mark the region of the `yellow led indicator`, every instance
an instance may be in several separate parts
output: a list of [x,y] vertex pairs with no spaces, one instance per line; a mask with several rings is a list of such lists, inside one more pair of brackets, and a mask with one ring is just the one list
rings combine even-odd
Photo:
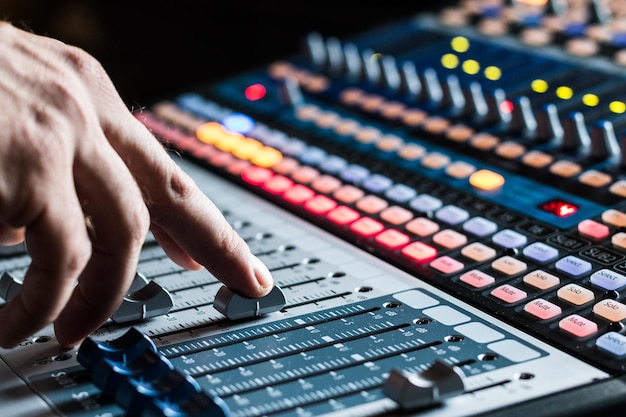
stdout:
[[282,152],[270,147],[264,147],[257,152],[256,152],[250,160],[254,165],[267,168],[271,167],[279,163],[283,158]]
[[492,171],[486,169],[482,169],[475,172],[469,177],[469,181],[472,186],[480,190],[489,191],[493,191],[501,188],[505,181],[504,177],[501,175]]
[[485,77],[489,80],[494,81],[498,80],[502,77],[501,69],[495,66],[489,66],[485,68],[484,73]]
[[583,96],[582,101],[586,106],[593,107],[597,106],[599,103],[599,97],[594,94],[588,93]]
[[609,106],[610,110],[614,113],[621,114],[626,112],[626,105],[624,102],[620,101],[614,101],[609,104]]
[[196,130],[196,137],[201,141],[208,144],[212,144],[220,140],[226,133],[222,125],[216,122],[208,122],[199,126]]
[[453,38],[451,42],[451,46],[454,51],[458,53],[463,53],[467,51],[469,49],[470,45],[469,41],[466,37],[458,36]]
[[459,60],[457,56],[451,53],[450,53],[443,55],[441,59],[442,66],[448,69],[452,69],[457,68],[459,64]]
[[263,146],[260,142],[254,139],[246,137],[242,137],[242,139],[238,142],[238,146],[232,149],[232,154],[236,157],[243,160],[250,160]]
[[532,90],[537,93],[545,93],[548,89],[548,84],[545,80],[539,79],[535,79],[537,80],[532,81],[531,86]]
[[477,74],[480,70],[480,64],[475,60],[470,59],[463,62],[462,67],[464,72],[470,75],[473,75]]
[[573,90],[569,87],[565,86],[561,86],[557,88],[556,93],[557,97],[563,100],[567,100],[572,98],[573,94]]

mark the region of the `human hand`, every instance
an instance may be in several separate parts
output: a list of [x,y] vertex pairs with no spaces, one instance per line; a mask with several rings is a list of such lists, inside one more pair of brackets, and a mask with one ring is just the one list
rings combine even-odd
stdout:
[[5,22],[0,22],[0,244],[15,244],[25,239],[32,260],[19,294],[0,309],[0,347],[12,347],[53,321],[58,342],[67,347],[75,345],[104,322],[118,307],[133,280],[141,247],[149,227],[168,255],[181,266],[190,269],[205,267],[230,288],[246,297],[260,297],[267,294],[273,285],[270,273],[226,222],[219,211],[175,163],[155,138],[128,110],[99,62],[84,51],[52,39],[25,32]]

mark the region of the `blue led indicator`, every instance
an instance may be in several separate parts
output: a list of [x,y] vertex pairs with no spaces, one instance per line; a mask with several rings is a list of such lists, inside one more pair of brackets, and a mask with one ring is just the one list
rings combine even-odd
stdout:
[[255,124],[253,119],[251,117],[241,113],[232,113],[222,119],[222,123],[226,130],[237,133],[243,134],[247,134],[253,129]]

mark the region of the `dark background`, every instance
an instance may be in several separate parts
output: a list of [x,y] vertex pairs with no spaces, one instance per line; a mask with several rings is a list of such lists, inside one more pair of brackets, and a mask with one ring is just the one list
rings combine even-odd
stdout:
[[387,2],[269,1],[244,2],[238,1],[190,0],[165,1],[71,0],[0,0],[0,18],[39,34],[47,35],[83,48],[100,60],[118,88],[125,101],[131,105],[141,105],[175,91],[218,79],[301,51],[305,35],[314,30],[328,36],[344,37],[396,19],[407,18],[419,12],[443,5],[446,1],[432,2]]

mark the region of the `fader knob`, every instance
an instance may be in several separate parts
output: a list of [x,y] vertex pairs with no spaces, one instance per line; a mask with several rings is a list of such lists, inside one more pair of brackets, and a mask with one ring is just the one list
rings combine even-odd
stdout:
[[465,389],[465,376],[460,368],[450,365],[437,359],[429,368],[419,374],[404,372],[393,368],[383,386],[383,391],[387,397],[395,401],[403,409],[415,409],[433,405],[441,402],[447,398],[463,393]]
[[585,122],[584,115],[579,112],[573,112],[566,116],[562,121],[564,132],[562,145],[564,149],[569,150],[577,151],[583,154],[587,154],[588,153],[591,141]]
[[374,51],[370,49],[365,49],[361,54],[362,63],[366,80],[373,85],[378,85],[380,81],[381,71]]
[[404,61],[400,67],[400,92],[407,94],[410,98],[417,99],[419,98],[422,91],[422,84],[417,71],[415,64],[411,61]]
[[394,57],[390,55],[384,55],[378,60],[380,64],[382,76],[383,83],[385,87],[393,91],[397,91],[400,86],[400,76],[397,64]]
[[537,129],[537,124],[530,100],[527,96],[523,96],[514,101],[509,129],[511,133],[520,135],[526,137],[534,137]]
[[363,74],[363,66],[361,60],[360,53],[358,48],[355,44],[351,43],[344,43],[342,48],[343,52],[344,66],[346,73],[346,75],[355,80],[360,80]]
[[424,83],[426,98],[432,105],[436,107],[440,105],[444,97],[443,91],[439,79],[437,72],[432,68],[426,68],[424,71]]
[[286,106],[291,107],[297,106],[303,103],[304,99],[302,92],[298,83],[293,77],[285,77],[277,80],[277,85],[278,93],[281,103]]
[[590,157],[601,160],[610,159],[619,155],[620,151],[613,124],[609,121],[603,120],[598,122],[592,127],[590,135],[591,144],[590,145]]
[[338,38],[332,37],[328,37],[325,43],[326,52],[328,68],[329,73],[336,76],[342,74],[344,70],[344,56],[343,49],[341,43]]
[[325,42],[321,34],[317,32],[312,32],[307,35],[305,40],[306,48],[307,53],[309,58],[316,67],[322,68],[326,65],[327,61],[326,49]]
[[544,106],[536,112],[537,127],[536,138],[540,141],[549,141],[553,140],[557,143],[561,143],[563,138],[563,130],[556,105],[551,103]]

